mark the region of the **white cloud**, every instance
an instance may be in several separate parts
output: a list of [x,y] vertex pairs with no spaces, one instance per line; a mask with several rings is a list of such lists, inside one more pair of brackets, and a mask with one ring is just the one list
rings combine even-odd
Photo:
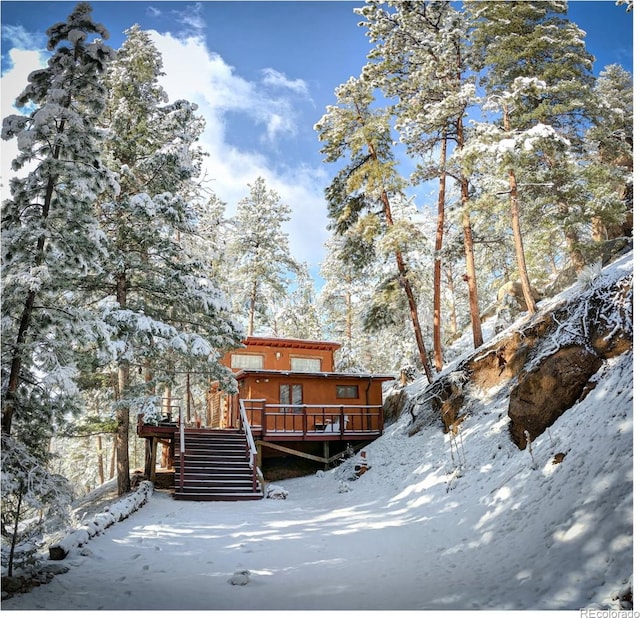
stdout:
[[194,4],[185,4],[185,9],[180,11],[176,10],[171,12],[177,16],[177,21],[185,26],[187,34],[202,33],[206,27],[206,22],[202,14],[202,4],[198,2]]
[[[46,66],[46,54],[39,50],[26,50],[15,47],[9,51],[8,60],[5,64],[8,68],[3,72],[0,93],[0,107],[2,119],[12,114],[21,113],[14,105],[16,99],[23,91],[27,85],[27,78],[30,73]],[[11,168],[11,163],[18,153],[16,140],[2,141],[1,148],[2,152],[0,168],[1,196],[2,201],[10,197],[9,186],[9,180],[16,174]]]
[[305,81],[299,78],[294,80],[289,80],[286,75],[272,68],[267,68],[262,71],[264,77],[263,84],[288,89],[306,97],[309,96],[307,85]]
[[[263,72],[263,79],[253,82],[243,78],[218,54],[209,50],[203,37],[190,35],[184,38],[149,30],[152,41],[162,55],[164,76],[160,80],[171,101],[184,98],[199,105],[199,112],[206,121],[206,128],[201,140],[202,147],[208,154],[204,162],[206,186],[227,203],[230,215],[234,212],[237,202],[247,194],[249,185],[260,175],[292,210],[292,218],[286,225],[292,252],[297,260],[307,262],[313,273],[323,258],[326,237],[326,209],[323,191],[328,182],[326,172],[321,168],[312,168],[301,162],[288,163],[281,153],[287,146],[281,140],[297,135],[297,117],[294,102],[307,93],[304,80],[290,80],[276,70],[268,69]],[[10,53],[12,66],[4,74],[2,80],[2,117],[15,112],[11,107],[16,96],[25,88],[27,75],[33,70],[43,66],[44,56],[38,51],[21,51],[14,48]],[[255,133],[251,146],[238,147],[228,132],[228,114],[245,116],[247,129]],[[13,144],[2,143],[3,199],[10,174],[10,163],[15,154]]]
[[[249,81],[236,74],[234,67],[227,64],[221,56],[209,50],[201,37],[176,38],[172,35],[150,31],[153,42],[162,55],[165,75],[161,82],[171,99],[184,98],[199,104],[199,113],[206,119],[206,129],[201,142],[208,155],[204,163],[209,188],[227,203],[229,212],[234,212],[236,203],[247,194],[249,185],[259,176],[263,177],[269,187],[275,190],[292,210],[292,218],[287,225],[292,252],[297,260],[307,262],[313,271],[323,258],[327,224],[324,188],[329,182],[324,168],[313,169],[303,164],[284,164],[281,157],[276,160],[269,159],[270,148],[245,150],[232,145],[232,136],[228,136],[225,115],[232,112],[246,115],[247,121],[256,132],[255,147],[265,142],[273,143],[283,137],[294,135],[297,131],[294,103],[281,93],[274,97],[263,88],[263,84]],[[298,95],[307,93],[303,80],[288,80],[283,74],[271,69],[263,70],[264,82]]]

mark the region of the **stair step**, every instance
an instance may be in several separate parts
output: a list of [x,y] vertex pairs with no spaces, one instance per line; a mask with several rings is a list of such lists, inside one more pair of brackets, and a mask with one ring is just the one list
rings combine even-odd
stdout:
[[259,490],[254,491],[252,486],[232,486],[219,487],[211,488],[213,487],[191,486],[184,486],[181,488],[177,486],[174,488],[176,493],[190,494],[197,493],[208,493],[213,495],[223,493],[235,493],[243,495],[259,492]]
[[252,500],[264,498],[260,485],[254,490],[253,471],[250,466],[247,451],[246,439],[243,433],[232,430],[186,430],[184,436],[183,451],[180,452],[179,432],[176,432],[176,450],[174,462],[174,500]]
[[[248,475],[244,478],[231,477],[226,479],[220,478],[211,478],[206,476],[202,477],[192,475],[188,476],[185,475],[183,480],[185,485],[205,485],[213,487],[223,487],[227,485],[242,485],[246,484],[253,485],[253,476]],[[176,479],[175,483],[177,486],[180,482],[180,479]]]
[[234,501],[257,500],[263,499],[262,493],[244,494],[240,494],[232,492],[228,493],[204,493],[185,494],[176,492],[172,497],[176,500],[203,501]]
[[186,453],[183,455],[178,455],[173,458],[179,461],[183,459],[187,462],[210,461],[217,462],[215,461],[224,462],[243,462],[248,463],[249,459],[246,455],[230,454],[225,455],[223,454],[194,454]]

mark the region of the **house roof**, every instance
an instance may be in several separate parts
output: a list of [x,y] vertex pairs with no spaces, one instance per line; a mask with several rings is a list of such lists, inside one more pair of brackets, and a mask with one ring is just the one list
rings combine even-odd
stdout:
[[245,346],[256,345],[283,348],[298,348],[319,350],[336,350],[340,348],[341,344],[335,342],[323,341],[316,341],[299,339],[268,337],[261,337],[251,336],[246,338],[243,342]]
[[301,371],[279,370],[255,369],[241,369],[235,375],[236,379],[240,379],[252,376],[287,376],[299,378],[315,378],[338,379],[370,379],[374,381],[385,381],[394,380],[397,376],[386,374],[352,373],[336,372],[317,372]]

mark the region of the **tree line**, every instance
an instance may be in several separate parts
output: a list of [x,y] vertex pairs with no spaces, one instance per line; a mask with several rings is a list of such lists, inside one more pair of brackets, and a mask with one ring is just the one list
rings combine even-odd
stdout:
[[[548,287],[561,273],[576,272],[597,261],[609,241],[632,233],[632,76],[619,65],[609,65],[596,78],[582,31],[567,18],[568,2],[415,2],[370,0],[355,11],[372,47],[360,74],[335,89],[336,99],[316,125],[326,161],[339,169],[326,192],[332,235],[327,251],[339,266],[326,270],[328,284],[334,287],[333,301],[343,309],[333,314],[346,333],[352,332],[353,298],[358,295],[367,331],[403,339],[413,334],[414,345],[408,356],[429,380],[445,366],[446,342],[451,342],[469,324],[475,348],[483,343],[482,320],[500,285],[513,280],[521,286],[528,313],[537,311],[535,286]],[[415,197],[430,186],[431,196]]]
[[[519,280],[529,313],[537,311],[533,288],[569,270],[575,273],[596,260],[606,242],[630,234],[632,203],[632,76],[616,64],[594,77],[582,30],[566,18],[567,2],[390,2],[368,1],[357,12],[372,48],[360,74],[336,88],[336,99],[315,126],[326,162],[338,171],[325,191],[331,234],[321,272],[326,282],[319,293],[306,265],[293,259],[283,227],[292,210],[258,177],[229,217],[226,206],[203,182],[204,153],[198,142],[206,124],[193,102],[170,100],[159,84],[163,60],[144,30],[131,26],[119,51],[108,47],[106,29],[92,20],[90,4],[79,3],[65,21],[48,28],[49,65],[32,73],[16,104],[23,112],[3,119],[2,137],[18,144],[8,198],[2,205],[2,411],[3,471],[11,476],[9,522],[29,491],[27,461],[48,462],[52,438],[112,436],[119,494],[130,492],[131,420],[157,409],[177,395],[204,401],[212,380],[234,393],[234,376],[218,362],[224,352],[255,332],[291,337],[340,340],[339,370],[399,370],[404,364],[418,365],[429,382],[446,364],[447,346],[469,325],[476,348],[483,343],[482,311],[491,305],[500,282]],[[73,476],[59,461],[47,466]],[[18,529],[3,521],[3,536]]]

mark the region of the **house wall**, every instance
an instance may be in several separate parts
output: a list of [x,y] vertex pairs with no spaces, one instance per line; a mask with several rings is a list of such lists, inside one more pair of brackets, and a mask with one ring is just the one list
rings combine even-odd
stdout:
[[273,340],[259,339],[253,340],[249,339],[245,342],[246,347],[231,351],[225,354],[221,363],[235,371],[241,368],[232,364],[233,355],[260,355],[263,359],[262,369],[287,371],[292,370],[291,357],[319,359],[320,363],[319,371],[334,372],[334,362],[333,355],[335,350],[339,348],[339,345],[325,342],[310,342],[291,340]]
[[[304,376],[297,374],[283,376],[262,376],[258,377],[250,376],[243,378],[239,383],[239,398],[244,399],[266,399],[268,403],[278,403],[280,395],[280,384],[302,384],[303,397],[302,404],[369,405],[382,405],[382,382],[353,376],[328,377]],[[356,386],[358,397],[338,398],[336,388],[338,386]]]
[[[253,425],[261,425],[267,430],[284,429],[302,431],[305,422],[307,432],[323,422],[337,422],[341,412],[348,420],[345,430],[382,430],[381,419],[378,411],[363,406],[382,406],[382,382],[351,376],[328,377],[306,376],[298,374],[286,376],[246,376],[239,381],[239,399],[264,400],[269,404],[276,404],[280,402],[280,384],[302,385],[302,404],[327,406],[322,408],[306,408],[305,419],[292,407],[267,409],[267,421],[260,419],[260,411],[252,411],[251,405],[247,403],[249,422]],[[357,387],[357,397],[337,397],[337,386],[344,387]],[[282,413],[288,416],[288,421],[281,417],[275,419],[273,414]],[[299,418],[295,419],[289,418],[297,414]],[[336,408],[330,406],[342,406]]]

